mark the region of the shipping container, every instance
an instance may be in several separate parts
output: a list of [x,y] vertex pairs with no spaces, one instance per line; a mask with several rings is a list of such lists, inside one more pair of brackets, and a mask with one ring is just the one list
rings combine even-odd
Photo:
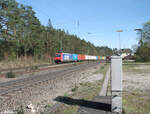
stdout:
[[93,57],[92,56],[88,56],[88,60],[92,60]]
[[85,60],[89,60],[89,56],[87,55],[85,55]]
[[102,60],[102,56],[100,56],[100,60]]
[[98,60],[98,56],[96,56],[96,60]]
[[98,60],[98,56],[96,56],[96,60]]
[[81,59],[81,54],[78,54],[78,61],[82,60]]
[[104,56],[101,58],[104,60],[107,58]]
[[84,60],[85,60],[85,55],[79,54],[78,55],[78,59],[79,61]]
[[73,58],[73,61],[77,61],[78,59],[78,54],[72,54]]

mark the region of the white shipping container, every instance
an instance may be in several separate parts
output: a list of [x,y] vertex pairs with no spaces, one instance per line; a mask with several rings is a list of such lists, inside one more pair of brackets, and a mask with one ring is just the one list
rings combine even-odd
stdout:
[[92,58],[92,56],[89,56],[89,60],[93,59]]
[[88,60],[88,55],[85,55],[85,60]]

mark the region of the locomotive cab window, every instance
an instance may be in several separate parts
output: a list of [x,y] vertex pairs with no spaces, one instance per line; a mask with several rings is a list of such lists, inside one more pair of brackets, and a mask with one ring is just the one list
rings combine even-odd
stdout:
[[61,54],[56,54],[55,57],[61,57]]

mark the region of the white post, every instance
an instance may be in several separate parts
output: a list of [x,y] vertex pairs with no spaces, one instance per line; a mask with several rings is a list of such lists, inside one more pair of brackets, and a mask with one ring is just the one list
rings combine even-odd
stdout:
[[121,56],[112,56],[111,59],[111,76],[112,92],[112,106],[111,108],[112,112],[121,113],[122,113],[122,79],[123,75],[122,70],[122,60]]

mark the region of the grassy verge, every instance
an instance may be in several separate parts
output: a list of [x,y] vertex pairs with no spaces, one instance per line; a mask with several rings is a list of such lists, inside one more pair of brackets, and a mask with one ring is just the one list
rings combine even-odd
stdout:
[[[137,68],[137,65],[133,65],[125,64],[123,66],[123,71],[126,72],[130,72],[134,70],[135,68],[136,66]],[[139,65],[138,64],[138,66],[139,66]]]
[[123,61],[124,64],[134,64],[137,65],[135,64],[146,65],[150,65],[150,62],[129,62]]
[[137,73],[141,73],[139,74],[144,73],[150,73],[150,65],[146,65],[136,64],[137,65],[133,64],[134,65],[130,64],[132,65],[128,64],[124,64],[123,66],[123,70],[124,72]]
[[96,71],[92,74],[99,74],[100,73],[104,75],[105,76],[107,71],[110,64],[109,63],[105,63],[107,64],[104,64],[104,66],[101,66],[99,70]]
[[[67,96],[75,99],[90,100],[95,96],[98,95],[99,92],[102,84],[102,81],[97,81],[94,83],[80,83],[80,85],[76,91],[75,92],[74,90],[72,95],[67,95]],[[61,107],[61,110],[57,110],[57,112],[55,113],[60,114],[78,114],[78,110],[79,106],[75,105],[65,105],[67,104],[63,105],[63,107]],[[66,95],[67,94],[63,95],[66,96]]]
[[21,58],[9,61],[10,60],[6,60],[0,61],[0,69],[16,68],[25,67],[29,66],[28,67],[44,64],[52,64],[53,61],[50,61],[51,58],[50,57],[45,59],[43,56],[43,59],[36,59],[33,57],[21,57]]
[[[97,96],[101,88],[103,81],[104,80],[99,80],[93,83],[85,82],[87,83],[80,83],[79,87],[76,87],[76,89],[72,89],[75,91],[71,91],[74,93],[68,97],[70,97],[84,100],[92,100],[93,98],[93,97]],[[59,109],[57,112],[57,114],[78,114],[78,111],[77,113],[79,106],[75,105],[63,105],[63,109],[62,107],[60,111]],[[94,72],[94,74],[97,73],[97,74],[100,73],[106,74],[109,65],[107,64],[105,65],[103,66],[105,67],[101,67],[98,71]],[[66,92],[64,96],[68,96],[68,95]]]
[[[123,93],[123,106],[126,114],[149,114],[150,112],[150,90],[143,90],[136,89],[132,90],[128,90],[128,91]],[[136,73],[137,74],[149,74],[150,72],[150,65],[144,65],[141,63],[139,64],[135,64],[137,65],[133,64],[135,65],[129,64],[123,65],[123,71],[132,74]],[[136,78],[135,79],[136,81]]]
[[150,112],[150,91],[147,91],[146,93],[139,90],[134,90],[136,91],[132,91],[131,93],[124,93],[123,96],[123,106],[126,114],[149,114]]

